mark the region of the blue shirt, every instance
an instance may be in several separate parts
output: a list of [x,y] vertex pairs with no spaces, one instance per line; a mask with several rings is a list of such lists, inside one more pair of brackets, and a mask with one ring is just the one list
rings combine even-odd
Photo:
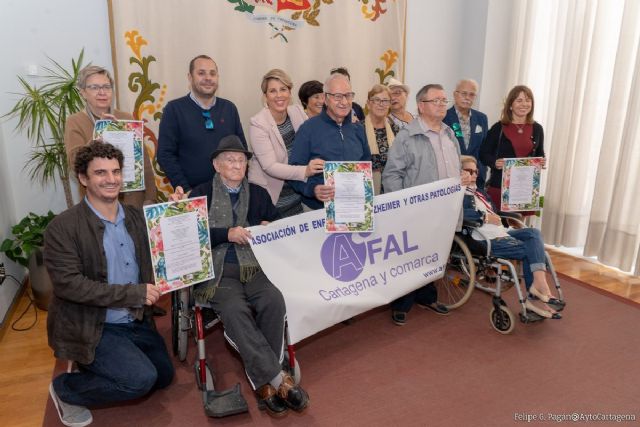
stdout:
[[[107,276],[108,284],[116,286],[122,285],[139,283],[139,269],[136,258],[134,243],[127,230],[124,222],[125,216],[121,205],[118,202],[118,209],[116,218],[114,223],[108,220],[92,206],[85,196],[87,204],[105,226],[103,238],[103,245],[107,262]],[[108,308],[105,322],[110,323],[127,323],[135,320],[127,308]]]

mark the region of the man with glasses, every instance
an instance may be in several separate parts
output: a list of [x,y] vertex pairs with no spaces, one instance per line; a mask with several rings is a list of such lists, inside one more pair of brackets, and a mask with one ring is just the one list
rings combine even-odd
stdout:
[[[326,161],[371,161],[371,154],[362,124],[351,121],[353,93],[349,79],[340,73],[333,73],[326,81],[324,85],[325,99],[325,107],[320,114],[309,119],[301,125],[296,134],[292,151],[288,162],[293,165],[307,165],[311,159],[322,159]],[[307,210],[319,209],[324,206],[324,202],[334,198],[334,190],[333,186],[324,185],[323,174],[319,173],[308,178],[306,182],[300,181],[289,181],[290,185],[303,196],[303,203]]]
[[[428,84],[417,93],[416,98],[419,116],[398,133],[388,153],[387,162],[382,177],[382,182],[386,193],[449,178],[460,177],[460,149],[453,130],[443,122],[449,102],[442,86],[438,84]],[[444,305],[437,303],[437,292],[435,286],[431,283],[402,297],[392,303],[392,320],[399,326],[406,324],[406,317],[414,302],[420,306],[442,315],[448,314],[448,310]]]
[[[209,207],[209,221],[214,267],[216,278],[195,286],[194,293],[197,302],[209,302],[223,322],[226,338],[239,353],[252,387],[263,402],[269,415],[276,417],[285,416],[289,408],[301,413],[309,403],[308,395],[282,368],[284,353],[284,328],[286,316],[285,302],[281,293],[264,274],[249,245],[251,234],[246,227],[259,225],[278,219],[278,213],[268,192],[261,186],[248,182],[246,175],[248,161],[252,156],[237,136],[230,135],[223,138],[215,151],[208,157],[216,172],[213,179],[194,188],[189,197],[207,196]],[[171,200],[179,200],[185,196],[182,188],[176,187],[176,193],[170,196]]]
[[186,192],[198,184],[211,181],[215,172],[208,161],[209,154],[217,148],[221,139],[228,135],[237,135],[246,147],[246,142],[236,106],[231,101],[215,96],[218,86],[219,76],[217,64],[207,55],[199,55],[190,61],[188,77],[191,89],[188,95],[171,101],[165,106],[160,124],[157,159],[173,187],[181,186]]
[[[478,86],[477,82],[471,79],[463,79],[458,83],[454,92],[454,105],[447,112],[444,122],[452,128],[458,141],[460,148],[462,154],[472,156],[479,160],[479,154],[481,145],[487,135],[488,127],[488,123],[487,116],[483,113],[471,108],[476,99],[478,91]],[[477,177],[477,184],[478,188],[484,189],[486,174],[486,167],[479,161],[478,166],[479,173]]]

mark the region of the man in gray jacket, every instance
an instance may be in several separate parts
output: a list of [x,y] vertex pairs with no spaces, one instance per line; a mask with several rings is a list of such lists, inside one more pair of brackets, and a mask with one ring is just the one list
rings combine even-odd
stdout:
[[[382,177],[383,186],[387,193],[448,178],[460,177],[460,150],[454,133],[450,127],[443,123],[449,101],[442,86],[438,84],[430,84],[423,87],[416,95],[419,116],[398,133],[388,153],[388,159]],[[449,314],[448,310],[444,305],[437,303],[437,292],[435,286],[431,283],[402,297],[392,303],[392,320],[399,326],[406,324],[406,317],[414,302],[420,306],[442,315]]]
[[153,276],[144,218],[141,211],[133,207],[119,204],[118,197],[122,184],[123,153],[111,145],[95,141],[77,151],[74,167],[79,182],[86,188],[86,197],[78,204],[57,216],[49,225],[45,233],[45,263],[53,284],[53,296],[49,307],[48,322],[48,339],[56,358],[77,362],[78,371],[65,373],[55,378],[50,386],[50,393],[63,424],[70,426],[86,426],[92,422],[92,416],[87,406],[100,406],[142,397],[152,390],[168,386],[173,378],[174,370],[163,339],[155,330],[148,316],[144,316],[145,306],[150,306],[158,300],[160,293],[153,283]]

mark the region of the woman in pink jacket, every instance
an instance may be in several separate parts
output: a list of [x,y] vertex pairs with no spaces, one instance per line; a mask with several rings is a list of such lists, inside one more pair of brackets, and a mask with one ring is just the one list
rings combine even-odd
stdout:
[[307,166],[294,166],[288,164],[289,153],[293,146],[295,133],[299,127],[307,118],[303,109],[297,105],[290,105],[292,84],[290,77],[283,71],[279,69],[272,69],[262,79],[261,88],[266,100],[266,107],[250,119],[249,135],[251,147],[254,154],[250,161],[248,176],[249,181],[265,188],[269,193],[272,200],[282,217],[291,216],[302,212],[301,198],[285,180],[295,180],[306,181],[307,177],[323,171],[324,160],[318,159],[312,159]]

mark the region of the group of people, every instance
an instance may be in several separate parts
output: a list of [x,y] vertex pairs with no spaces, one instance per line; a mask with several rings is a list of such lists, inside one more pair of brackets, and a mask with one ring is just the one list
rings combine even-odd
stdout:
[[[282,295],[263,273],[248,243],[251,237],[246,228],[322,207],[335,196],[334,188],[323,181],[324,161],[372,161],[376,195],[458,176],[467,187],[462,215],[479,221],[494,234],[492,247],[506,257],[524,260],[526,285],[544,317],[559,318],[563,303],[552,296],[545,277],[544,250],[540,233],[529,229],[517,232],[502,230],[493,201],[499,200],[500,176],[505,157],[544,156],[542,127],[533,120],[533,95],[526,86],[515,86],[507,97],[501,119],[489,129],[486,115],[472,108],[479,89],[474,80],[461,80],[455,88],[452,107],[443,86],[429,83],[416,93],[417,116],[406,110],[410,87],[395,79],[373,86],[367,95],[366,111],[355,102],[349,72],[344,68],[333,69],[323,83],[314,80],[302,84],[298,92],[302,107],[292,101],[293,81],[282,69],[268,70],[260,84],[265,106],[249,120],[248,145],[235,104],[216,95],[220,74],[214,59],[202,54],[189,62],[188,76],[191,92],[166,104],[160,124],[157,159],[174,189],[171,200],[203,195],[208,197],[210,230],[216,278],[193,288],[196,299],[210,304],[224,324],[226,338],[238,350],[251,385],[271,416],[284,416],[289,409],[302,412],[310,402],[307,392],[282,369],[286,309]],[[173,367],[162,339],[153,327],[151,308],[161,295],[155,289],[141,205],[155,201],[153,173],[145,151],[145,192],[121,193],[123,154],[112,145],[91,139],[95,120],[131,119],[131,115],[112,109],[113,79],[105,68],[90,66],[82,70],[77,83],[87,108],[67,118],[65,143],[70,162],[82,189],[83,201],[55,218],[45,233],[45,262],[55,287],[48,319],[49,342],[56,357],[76,362],[78,369],[55,377],[49,390],[64,425],[83,426],[92,422],[89,408],[136,398],[172,383]],[[413,304],[447,315],[447,307],[438,303],[436,289],[431,283],[391,303],[393,323],[403,325]],[[487,167],[490,173],[484,197]]]

